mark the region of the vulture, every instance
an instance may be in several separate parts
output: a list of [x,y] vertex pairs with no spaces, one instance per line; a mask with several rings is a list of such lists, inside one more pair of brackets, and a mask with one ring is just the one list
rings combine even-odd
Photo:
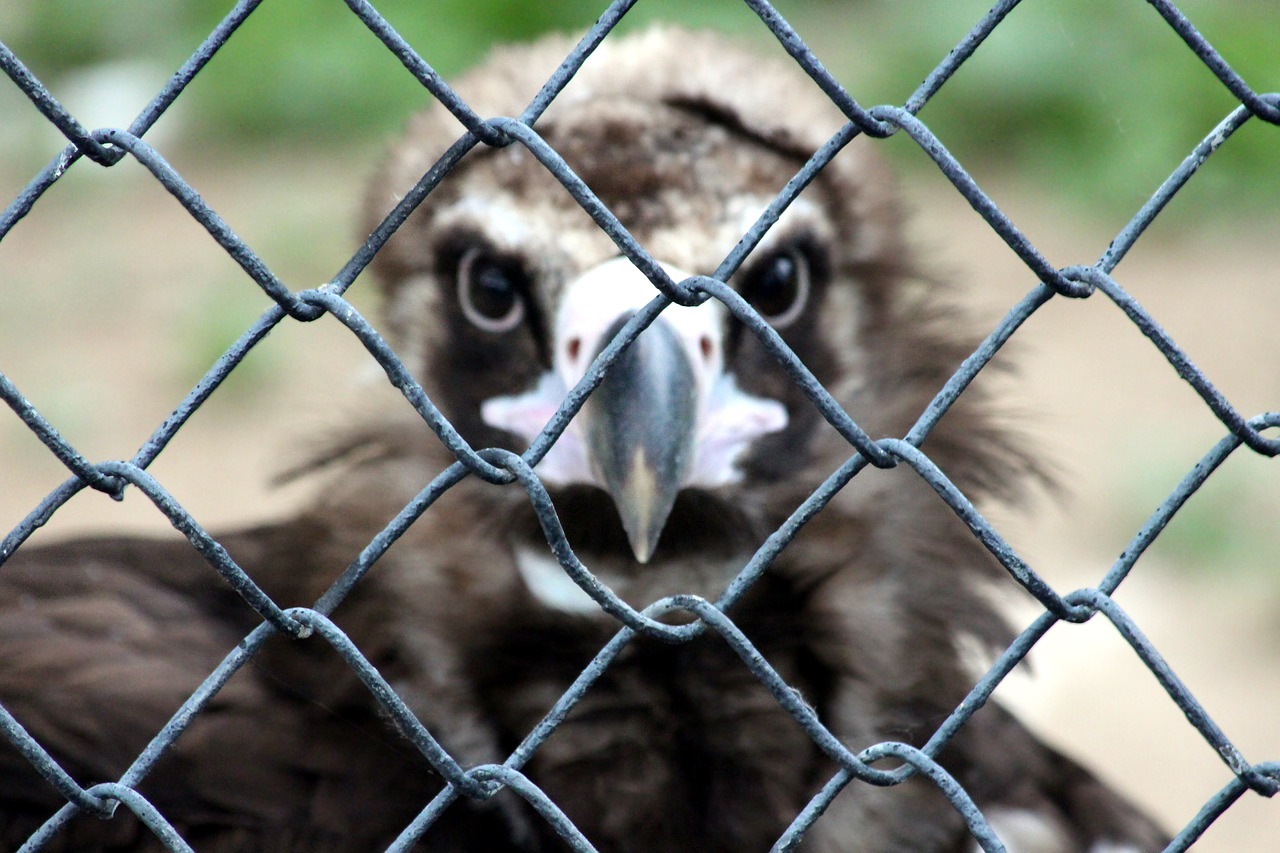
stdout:
[[[574,557],[620,601],[639,611],[663,600],[716,602],[766,541],[855,451],[771,350],[770,335],[712,297],[696,305],[669,304],[622,352],[535,468]],[[525,144],[474,147],[410,215],[370,264],[380,292],[380,330],[423,390],[470,446],[524,453],[618,331],[659,292]],[[1002,650],[1011,638],[990,593],[1008,575],[910,466],[866,467],[813,516],[724,612],[749,643],[840,743],[855,753],[883,741],[923,746],[978,680],[975,649]],[[506,762],[623,626],[566,572],[525,486],[466,475],[413,522],[333,611],[332,618],[443,748],[464,768]],[[767,851],[841,768],[749,668],[718,628],[679,643],[636,632],[519,769],[601,853]],[[711,274],[844,118],[802,70],[714,35],[661,27],[605,39],[532,127],[674,282]],[[0,703],[80,786],[116,782],[193,691],[263,621],[185,539],[100,536],[21,547],[0,566]],[[328,641],[275,634],[211,699],[135,787],[196,851],[373,851],[390,846],[447,784]],[[803,189],[726,281],[870,437],[903,437],[976,344],[963,313],[911,253],[891,176],[858,137]],[[323,438],[302,466],[317,496],[295,517],[214,537],[280,607],[310,607],[424,486],[457,460],[411,406],[374,410],[356,401],[351,427]],[[937,757],[1011,852],[1113,853],[1162,849],[1167,836],[1133,806],[992,703],[970,718]],[[980,845],[938,784],[918,774],[893,787],[850,781],[803,834],[800,851],[976,851]],[[979,386],[960,396],[920,449],[972,500],[1019,501],[1038,473]],[[509,787],[452,801],[410,847],[427,851],[556,851],[570,849],[555,825]],[[574,43],[555,37],[499,50],[456,85],[480,116],[518,116]],[[372,229],[464,132],[439,103],[412,120],[371,183],[365,222]],[[0,843],[14,850],[67,802],[14,746],[0,741]],[[43,848],[72,851],[162,850],[155,834],[122,805],[110,819],[79,812]],[[670,626],[696,620],[680,607],[650,613]]]

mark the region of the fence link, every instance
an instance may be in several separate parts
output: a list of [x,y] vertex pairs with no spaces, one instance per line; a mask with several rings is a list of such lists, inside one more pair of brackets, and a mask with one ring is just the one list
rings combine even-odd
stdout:
[[[196,75],[248,20],[261,0],[241,0],[127,128],[89,129],[68,112],[12,51],[0,43],[0,68],[69,143],[14,199],[0,217],[1,241],[71,168],[111,167],[131,157],[168,191],[274,303],[220,358],[130,460],[95,463],[66,439],[2,372],[0,397],[71,474],[0,542],[0,565],[77,493],[90,488],[119,499],[130,485],[145,496],[260,616],[262,624],[235,646],[117,781],[84,788],[1,706],[0,732],[68,802],[23,848],[40,850],[78,811],[107,816],[120,804],[136,814],[169,850],[191,849],[136,787],[235,673],[277,632],[298,638],[317,635],[339,652],[387,713],[449,783],[405,831],[392,849],[408,849],[458,797],[485,797],[504,785],[528,801],[575,850],[591,850],[591,844],[520,769],[636,633],[681,642],[708,630],[721,635],[782,706],[827,753],[838,756],[842,768],[779,839],[778,849],[790,849],[835,795],[854,779],[894,782],[917,772],[941,783],[948,777],[934,757],[1046,633],[1057,622],[1082,622],[1101,614],[1124,639],[1196,730],[1230,768],[1232,780],[1186,823],[1169,849],[1185,850],[1246,791],[1270,797],[1280,789],[1280,762],[1251,761],[1237,749],[1112,596],[1172,517],[1229,455],[1243,447],[1269,458],[1280,451],[1280,411],[1249,417],[1237,410],[1111,274],[1160,212],[1209,157],[1249,121],[1280,124],[1280,95],[1255,92],[1171,2],[1149,0],[1154,10],[1240,103],[1197,146],[1120,232],[1095,264],[1056,268],[996,205],[918,116],[1018,3],[1005,0],[985,15],[901,106],[863,107],[827,72],[788,23],[764,0],[745,1],[849,121],[772,204],[779,211],[854,136],[909,136],[1038,281],[942,388],[912,429],[900,439],[871,440],[781,343],[776,354],[804,379],[806,393],[857,452],[775,533],[716,604],[679,594],[638,612],[595,581],[574,557],[550,510],[550,499],[533,470],[612,358],[650,319],[657,306],[630,322],[526,454],[471,448],[434,406],[370,323],[344,296],[384,243],[468,150],[478,145],[523,145],[535,154],[641,270],[654,262],[538,135],[533,125],[578,67],[635,2],[613,2],[518,119],[493,119],[474,113],[367,1],[346,0],[347,7],[468,130],[325,285],[300,292],[290,289],[144,137]],[[724,611],[748,589],[806,521],[866,465],[910,465],[1044,609],[920,750],[886,743],[855,754],[846,749],[760,656]],[[1097,291],[1114,303],[1222,423],[1228,434],[1202,458],[1148,520],[1097,585],[1063,596],[1029,566],[917,447],[954,401],[1033,314],[1055,297],[1094,298]],[[313,607],[282,609],[146,469],[269,331],[283,324],[333,318],[351,331],[458,460],[403,510]],[[567,571],[623,627],[505,764],[464,769],[441,747],[392,688],[328,616],[401,533],[442,494],[466,477],[523,486],[565,558]],[[660,287],[671,300],[684,305],[709,296],[731,303],[738,297],[716,279],[701,278]],[[1001,849],[984,817],[962,789],[942,785],[984,850]],[[744,236],[743,245],[755,246],[770,223],[767,215]],[[871,764],[893,754],[904,761],[897,771],[876,770]],[[678,610],[698,619],[675,627],[659,618]]]

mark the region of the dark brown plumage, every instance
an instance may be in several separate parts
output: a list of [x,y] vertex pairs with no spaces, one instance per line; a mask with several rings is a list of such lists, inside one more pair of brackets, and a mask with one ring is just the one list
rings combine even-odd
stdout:
[[[580,559],[634,607],[680,591],[714,600],[762,541],[852,451],[741,325],[715,307],[671,310],[638,340],[659,355],[625,357],[611,377],[540,468]],[[522,147],[473,151],[378,255],[387,329],[412,372],[472,445],[524,449],[548,400],[562,394],[631,303],[598,320],[588,317],[604,290],[651,295],[612,244]],[[973,685],[960,650],[969,640],[997,646],[1007,635],[980,588],[1001,574],[949,509],[907,469],[863,472],[804,530],[729,615],[851,749],[893,739],[921,745]],[[421,517],[336,611],[335,619],[447,748],[466,766],[503,760],[619,626],[561,581],[524,491],[467,479]],[[677,274],[709,274],[773,196],[842,119],[800,71],[766,62],[711,37],[658,30],[606,42],[535,127],[653,255]],[[835,768],[714,634],[680,647],[636,639],[525,768],[603,852],[766,850]],[[89,540],[18,552],[0,571],[0,700],[81,784],[114,780],[206,675],[259,621],[185,542]],[[349,669],[323,642],[276,639],[219,694],[140,787],[199,851],[365,851],[386,846],[441,786],[438,776],[384,720]],[[871,436],[902,435],[972,346],[956,317],[937,308],[902,242],[893,191],[877,160],[856,140],[801,196],[730,283],[771,319],[788,344]],[[421,486],[453,460],[421,423],[394,412],[370,417],[315,464],[327,486],[311,510],[288,522],[218,537],[232,555],[282,606],[309,605]],[[1161,832],[1076,765],[1037,742],[1003,710],[990,705],[973,719],[942,757],[1015,852],[1157,850]],[[807,852],[974,849],[960,818],[933,785],[918,779],[888,790],[852,784],[807,835]],[[924,450],[971,498],[1016,496],[1028,467],[971,391],[930,436]],[[420,845],[431,851],[563,849],[549,827],[509,792],[487,804],[454,806]],[[500,53],[458,86],[481,115],[517,114],[570,45],[556,39]],[[462,131],[442,108],[418,118],[372,189],[369,221],[377,221]],[[0,749],[0,839],[12,846],[59,808],[61,798],[11,749]],[[154,839],[122,810],[112,822],[78,817],[52,846],[75,851],[153,849]],[[653,408],[661,417],[632,438],[607,406],[631,400],[622,422]],[[677,375],[673,401],[653,389]]]

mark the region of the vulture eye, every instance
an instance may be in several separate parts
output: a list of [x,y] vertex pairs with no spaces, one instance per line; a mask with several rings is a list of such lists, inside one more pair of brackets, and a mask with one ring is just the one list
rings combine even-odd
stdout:
[[809,258],[801,248],[792,247],[778,251],[757,264],[749,271],[741,289],[742,296],[775,328],[782,328],[794,322],[805,309],[811,288],[811,266]]
[[472,247],[463,254],[458,264],[456,275],[459,301],[464,314],[471,323],[483,331],[497,334],[511,331],[521,323],[525,315],[525,302],[519,274],[481,247]]

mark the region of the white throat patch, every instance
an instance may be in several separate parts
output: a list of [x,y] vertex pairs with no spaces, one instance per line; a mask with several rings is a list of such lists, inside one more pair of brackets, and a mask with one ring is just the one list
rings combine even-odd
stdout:
[[601,612],[600,606],[577,585],[553,556],[548,551],[519,546],[515,551],[515,560],[520,575],[527,589],[538,602],[550,609],[562,612],[587,615]]

